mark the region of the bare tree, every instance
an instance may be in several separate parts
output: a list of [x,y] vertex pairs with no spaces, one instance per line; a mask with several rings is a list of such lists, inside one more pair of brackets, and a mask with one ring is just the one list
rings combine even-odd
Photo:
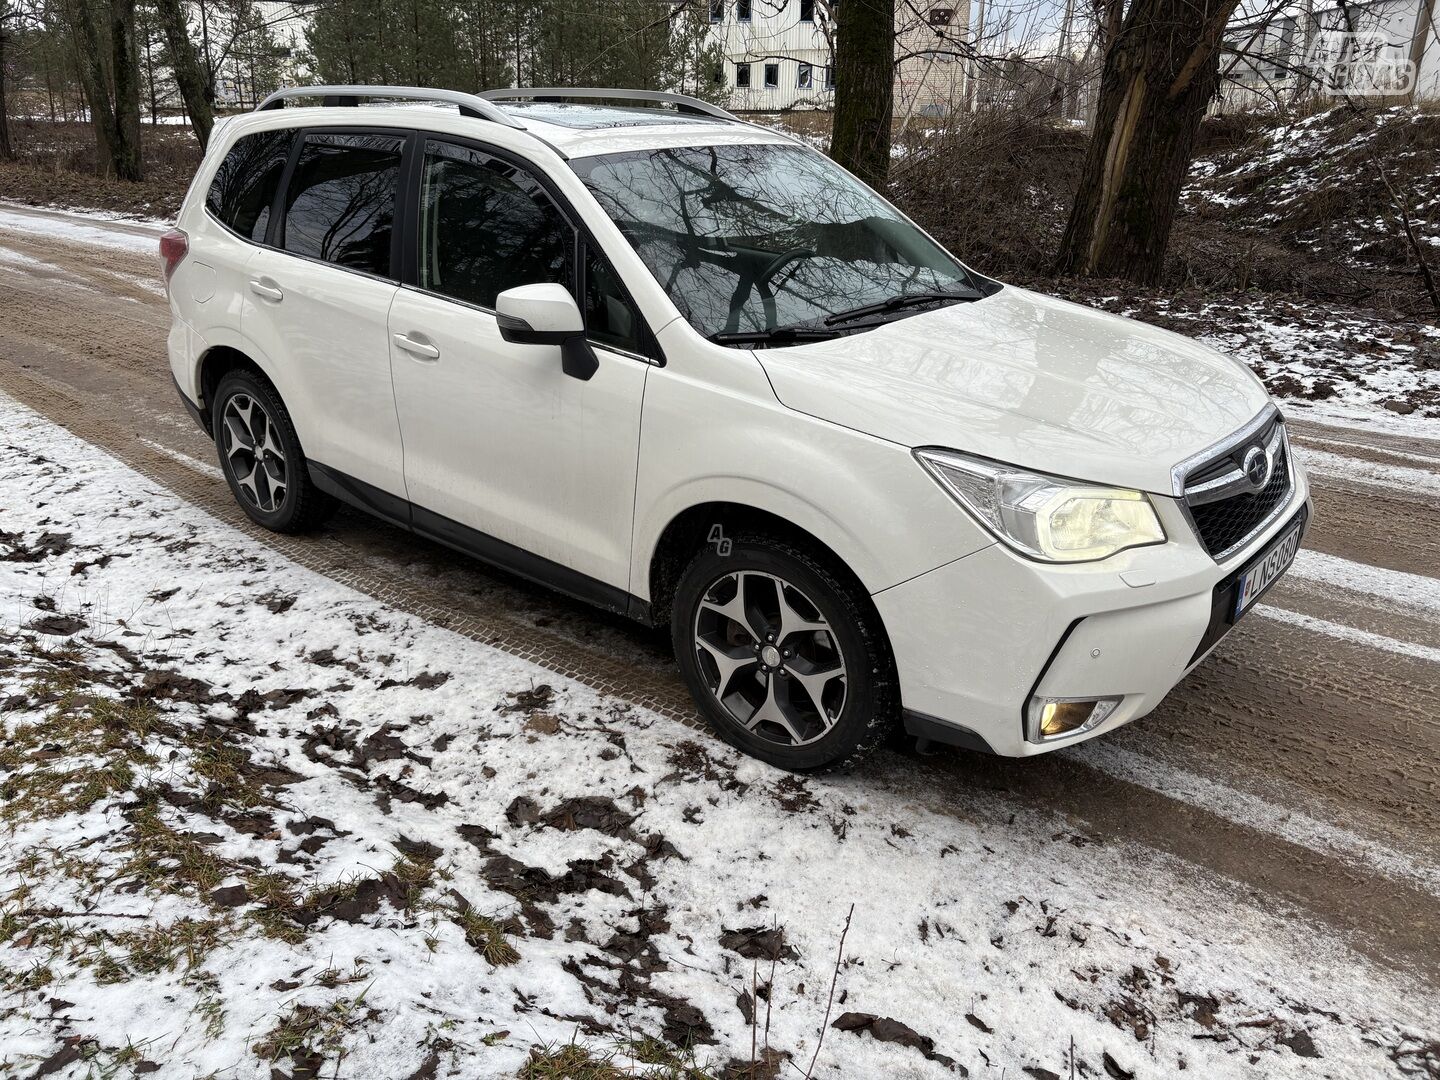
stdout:
[[1239,0],[1134,0],[1106,54],[1094,129],[1081,182],[1060,247],[1056,272],[1120,278],[1151,284],[1159,278],[1182,186],[1191,162],[1198,128],[1218,87],[1221,38]]
[[18,18],[18,9],[8,0],[0,0],[0,159],[11,159],[14,155],[9,126],[9,114],[6,93],[7,47],[13,35],[13,24]]
[[874,187],[883,187],[887,181],[890,157],[893,102],[895,11],[895,0],[846,0],[839,12],[835,70],[837,76],[830,155],[840,164]]
[[136,0],[110,0],[111,79],[113,90],[113,111],[114,141],[112,145],[112,160],[115,174],[122,179],[139,180],[143,175],[140,110],[140,76],[136,13]]
[[156,11],[163,29],[174,78],[190,119],[191,127],[202,147],[207,145],[213,125],[213,107],[207,78],[189,31],[188,22],[180,0],[155,0]]

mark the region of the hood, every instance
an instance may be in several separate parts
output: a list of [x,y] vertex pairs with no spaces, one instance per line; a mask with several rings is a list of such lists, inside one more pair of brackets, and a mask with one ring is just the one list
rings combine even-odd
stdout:
[[780,401],[789,408],[906,446],[942,446],[1065,477],[1170,494],[1172,466],[1245,425],[1270,401],[1261,381],[1240,364],[1191,339],[1138,322],[1009,286],[987,298],[910,316],[866,332],[807,345],[756,351]]

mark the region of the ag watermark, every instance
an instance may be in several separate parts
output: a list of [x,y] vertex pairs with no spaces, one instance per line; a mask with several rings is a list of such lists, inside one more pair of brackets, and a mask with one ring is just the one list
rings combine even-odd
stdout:
[[707,537],[707,544],[713,545],[716,549],[717,555],[721,557],[729,557],[733,549],[733,544],[731,539],[725,536],[722,524],[715,523],[711,528]]
[[1414,90],[1417,77],[1417,65],[1408,57],[1408,46],[1397,44],[1379,32],[1356,32],[1326,30],[1317,34],[1304,61],[1305,68],[1330,91],[1356,96],[1407,96]]

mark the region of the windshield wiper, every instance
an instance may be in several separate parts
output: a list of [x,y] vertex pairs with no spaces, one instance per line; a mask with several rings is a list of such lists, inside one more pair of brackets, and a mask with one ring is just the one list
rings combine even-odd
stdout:
[[709,340],[718,344],[783,344],[832,339],[843,334],[841,330],[815,326],[785,326],[767,330],[719,332],[709,335]]
[[765,330],[741,331],[721,331],[709,335],[707,340],[724,345],[752,344],[757,345],[780,345],[827,340],[886,325],[887,320],[875,319],[868,321],[860,321],[832,327],[824,325],[808,324],[787,325]]
[[823,320],[825,325],[832,326],[858,318],[900,310],[904,308],[945,301],[974,301],[982,298],[983,294],[970,290],[958,292],[937,290],[931,291],[899,294],[879,302],[832,314]]

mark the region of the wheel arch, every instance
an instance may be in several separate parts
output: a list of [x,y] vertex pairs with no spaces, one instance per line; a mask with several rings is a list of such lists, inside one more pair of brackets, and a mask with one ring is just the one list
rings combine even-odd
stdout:
[[197,404],[207,430],[213,430],[212,409],[216,390],[226,374],[236,370],[248,370],[262,378],[273,387],[284,401],[284,395],[264,362],[256,357],[261,355],[249,342],[237,336],[233,341],[222,340],[208,343],[197,359],[194,384],[199,397]]
[[837,550],[814,532],[775,511],[747,503],[722,500],[714,500],[692,505],[673,516],[656,538],[646,565],[650,622],[661,627],[669,622],[676,587],[682,572],[691,559],[705,544],[721,542],[745,533],[759,533],[805,547],[824,560],[838,576],[854,589],[857,596],[869,603],[870,593],[860,576]]

